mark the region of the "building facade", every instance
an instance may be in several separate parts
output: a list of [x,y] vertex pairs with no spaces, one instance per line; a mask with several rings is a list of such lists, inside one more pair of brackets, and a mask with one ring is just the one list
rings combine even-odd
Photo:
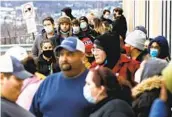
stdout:
[[126,17],[128,25],[128,30],[129,32],[133,30],[135,26],[142,25],[146,27],[147,31],[147,35],[149,38],[153,38],[157,36],[162,35],[166,37],[169,43],[171,54],[172,57],[172,0],[123,0],[123,6],[124,14]]

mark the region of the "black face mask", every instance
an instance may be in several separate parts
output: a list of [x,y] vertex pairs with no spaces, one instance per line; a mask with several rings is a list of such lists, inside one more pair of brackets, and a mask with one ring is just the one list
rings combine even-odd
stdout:
[[43,51],[43,54],[44,56],[49,58],[53,56],[53,50],[45,50],[47,51]]

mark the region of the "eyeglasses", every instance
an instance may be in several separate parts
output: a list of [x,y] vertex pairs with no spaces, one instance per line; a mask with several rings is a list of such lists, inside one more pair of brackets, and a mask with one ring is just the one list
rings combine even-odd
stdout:
[[100,52],[104,50],[103,49],[95,47],[94,46],[91,50],[92,53],[96,52]]

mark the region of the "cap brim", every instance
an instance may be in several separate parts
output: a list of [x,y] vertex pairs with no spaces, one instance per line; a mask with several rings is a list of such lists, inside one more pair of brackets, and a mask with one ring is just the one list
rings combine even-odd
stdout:
[[72,48],[69,46],[63,45],[59,45],[61,46],[57,46],[55,50],[56,52],[64,48],[65,49],[69,51],[73,51],[72,52],[76,51],[76,49]]
[[13,75],[14,75],[18,78],[23,80],[27,78],[29,78],[33,76],[34,75],[30,73],[25,70],[18,72],[14,72]]

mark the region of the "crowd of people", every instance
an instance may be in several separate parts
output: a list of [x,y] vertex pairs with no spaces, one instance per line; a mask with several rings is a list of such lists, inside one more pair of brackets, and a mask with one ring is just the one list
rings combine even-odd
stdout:
[[[115,8],[112,13],[106,9],[102,12],[102,16],[100,18],[90,12],[87,16],[82,16],[78,19],[72,15],[72,8],[66,7],[61,10],[62,16],[57,19],[53,19],[52,17],[47,17],[42,20],[43,28],[42,32],[37,36],[33,44],[31,53],[28,53],[24,48],[17,46],[10,48],[5,54],[0,56],[1,99],[1,113],[2,117],[73,117],[172,117],[172,62],[170,56],[168,41],[164,36],[158,35],[154,38],[148,38],[146,28],[143,26],[136,26],[131,32],[127,33],[127,23],[122,8]],[[111,13],[113,16],[112,20],[110,17]],[[57,22],[57,27],[55,26],[55,22]]]

